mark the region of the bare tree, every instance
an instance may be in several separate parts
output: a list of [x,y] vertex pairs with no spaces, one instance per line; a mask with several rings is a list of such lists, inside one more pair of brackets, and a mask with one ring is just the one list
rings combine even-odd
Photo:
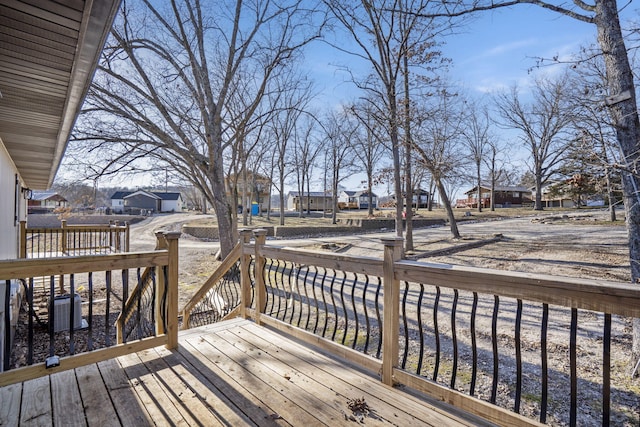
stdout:
[[490,210],[495,212],[495,186],[499,183],[511,184],[513,172],[505,167],[508,162],[506,159],[508,151],[506,146],[502,145],[498,139],[493,139],[493,138],[488,141],[487,147],[484,148],[485,154],[482,159],[487,169],[487,176],[490,186]]
[[[274,160],[273,164],[277,177],[276,185],[279,192],[280,225],[285,225],[285,199],[284,192],[287,177],[296,171],[291,165],[296,163],[292,147],[300,118],[303,113],[305,105],[309,100],[307,87],[297,85],[300,81],[298,75],[290,74],[279,78],[280,87],[276,94],[281,99],[280,103],[287,106],[276,113],[272,119],[271,130],[274,140]],[[299,202],[302,203],[302,197]]]
[[[490,130],[491,122],[488,109],[473,102],[468,102],[468,113],[466,127],[462,132],[464,145],[466,146],[472,162],[475,168],[475,179],[477,194],[476,198],[478,212],[482,212],[482,191],[481,187],[482,183],[482,166],[488,151],[490,150]],[[491,201],[493,201],[493,190],[491,193]]]
[[354,157],[353,148],[350,142],[358,130],[358,124],[355,117],[351,116],[345,108],[341,112],[331,111],[325,119],[323,127],[325,134],[325,144],[326,156],[328,159],[331,176],[332,202],[332,224],[336,224],[337,220],[339,184],[350,175]]
[[330,11],[355,42],[356,48],[352,51],[347,49],[342,45],[334,45],[339,49],[366,61],[373,69],[372,77],[363,79],[353,76],[355,85],[371,94],[367,98],[381,100],[380,115],[385,121],[392,152],[394,175],[394,189],[396,200],[396,236],[403,237],[402,217],[402,201],[400,145],[400,117],[398,93],[401,89],[401,75],[405,57],[411,52],[416,55],[422,50],[425,40],[430,39],[437,30],[434,22],[418,18],[436,3],[425,0],[392,1],[384,0],[354,2],[350,0],[324,0]]
[[[225,192],[225,152],[234,148],[243,124],[251,122],[267,94],[273,90],[272,78],[294,63],[301,48],[318,37],[322,28],[322,17],[316,17],[318,9],[303,0],[257,1],[227,1],[203,4],[198,0],[172,0],[167,6],[146,0],[126,3],[107,43],[75,137],[77,143],[88,145],[102,165],[103,173],[133,165],[136,160],[156,161],[172,169],[200,190],[215,209],[220,237],[221,255],[226,255],[235,243],[232,218],[236,211]],[[236,111],[234,119],[237,126],[230,126],[228,113],[240,96],[244,99],[242,111]]]
[[556,172],[563,160],[571,139],[570,130],[573,117],[564,78],[558,78],[554,80],[538,78],[533,89],[531,104],[525,105],[521,102],[518,88],[514,87],[508,92],[499,93],[496,97],[496,105],[504,126],[517,129],[520,133],[519,139],[521,143],[528,151],[530,161],[529,168],[535,177],[535,210],[542,210],[542,187]]
[[[298,194],[300,195],[299,212],[299,216],[302,218],[305,207],[309,215],[311,207],[310,187],[316,160],[320,152],[322,147],[318,140],[317,129],[319,125],[314,116],[307,114],[299,122],[294,134],[294,145],[292,153],[293,162],[297,178]],[[302,204],[306,190],[306,207]]]
[[578,133],[577,142],[580,150],[591,159],[595,167],[601,171],[604,183],[602,190],[608,202],[611,222],[616,221],[616,187],[620,186],[616,175],[620,173],[633,173],[633,171],[625,168],[619,157],[620,152],[616,144],[615,126],[609,109],[604,109],[601,100],[609,96],[605,66],[603,58],[595,53],[595,48],[589,47],[582,50],[578,58],[578,62],[571,70],[574,77],[574,85],[576,89],[576,94],[573,98],[576,106],[574,126]]
[[431,107],[425,108],[416,123],[413,148],[419,156],[421,162],[429,171],[440,196],[440,198],[449,220],[451,233],[454,238],[461,238],[446,187],[446,181],[453,178],[463,166],[464,158],[462,151],[462,141],[464,117],[464,105],[456,94],[449,91],[446,87],[442,87],[433,98]]
[[366,187],[368,195],[368,215],[373,216],[373,190],[376,168],[385,153],[389,153],[384,144],[382,127],[375,115],[370,102],[361,102],[349,108],[358,119],[362,125],[351,143],[354,149],[355,155],[364,169],[366,176]]

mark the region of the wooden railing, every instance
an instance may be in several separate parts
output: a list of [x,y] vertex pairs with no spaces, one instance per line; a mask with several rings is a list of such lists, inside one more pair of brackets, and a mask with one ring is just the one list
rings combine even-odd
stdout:
[[130,241],[129,224],[120,225],[116,222],[105,225],[68,225],[66,220],[61,220],[61,228],[28,228],[25,220],[21,221],[20,234],[20,258],[46,258],[50,257],[118,253],[128,252]]
[[402,239],[384,239],[384,259],[360,257],[279,247],[265,244],[265,231],[255,230],[255,243],[242,242],[240,278],[243,298],[238,313],[336,353],[380,375],[383,382],[390,385],[403,384],[501,425],[534,425],[541,423],[576,425],[616,425],[637,420],[640,413],[640,395],[637,379],[629,379],[630,330],[633,318],[640,317],[640,287],[628,284],[413,262],[400,259]]
[[[174,349],[177,345],[178,315],[178,233],[167,232],[158,236],[161,241],[155,251],[85,256],[0,261],[0,281],[8,283],[18,279],[24,284],[24,301],[10,356],[9,370],[0,374],[0,386],[37,377],[161,345]],[[129,318],[147,319],[153,326],[125,343],[118,343],[114,324],[120,312],[126,310]],[[66,281],[68,294],[59,296],[57,281]],[[134,292],[143,288],[151,292]],[[135,284],[130,292],[130,282]],[[156,280],[146,280],[152,276]]]

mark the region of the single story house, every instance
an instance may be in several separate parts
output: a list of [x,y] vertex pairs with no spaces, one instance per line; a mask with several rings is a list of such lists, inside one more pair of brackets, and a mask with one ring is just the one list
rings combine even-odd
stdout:
[[137,212],[145,211],[150,213],[159,212],[182,212],[184,203],[180,192],[155,192],[143,190],[136,191],[117,191],[111,197],[111,208],[114,213]]
[[[369,209],[369,193],[367,190],[357,191],[352,191],[346,190],[341,192],[338,198],[338,207],[341,209]],[[372,200],[373,208],[377,210],[378,204],[378,196],[374,193],[372,193]]]
[[28,214],[41,213],[50,213],[59,208],[63,208],[68,206],[68,201],[64,197],[57,193],[52,191],[40,191],[32,190],[28,202]]
[[[502,186],[496,185],[494,188],[494,201],[495,207],[520,207],[531,203],[532,199],[532,190],[523,186]],[[465,199],[457,199],[455,207],[459,208],[475,208],[479,205],[477,199],[479,187],[475,186],[464,193],[468,197]],[[481,195],[480,206],[486,208],[490,207],[491,199],[491,185],[480,185]]]
[[308,205],[311,210],[318,211],[322,211],[326,209],[331,209],[332,203],[332,196],[331,192],[304,192],[301,198],[300,193],[296,191],[290,191],[287,195],[287,209],[290,210],[295,211],[299,210],[299,205],[302,201],[302,207],[306,210]]

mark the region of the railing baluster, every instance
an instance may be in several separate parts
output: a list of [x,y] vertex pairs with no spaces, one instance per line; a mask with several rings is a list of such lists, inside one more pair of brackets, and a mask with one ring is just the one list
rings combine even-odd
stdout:
[[424,355],[424,335],[422,319],[422,303],[424,295],[424,284],[420,282],[420,290],[416,308],[417,314],[418,340],[419,339],[418,361],[416,369],[416,375],[420,375],[422,368],[423,361]]
[[[320,310],[319,303],[316,292],[315,280],[318,273],[318,267],[315,267],[313,294],[315,302],[315,309],[316,313],[315,322],[313,330],[313,333],[316,334],[320,319]],[[323,273],[319,283],[319,291],[322,296],[324,305],[324,310],[323,313],[326,320],[326,302],[324,302],[324,280],[326,276],[326,268],[322,268]]]
[[475,396],[475,388],[477,377],[478,353],[477,347],[476,328],[476,320],[478,301],[478,296],[477,292],[473,292],[473,299],[471,312],[470,317],[470,333],[471,337],[472,357],[472,369],[470,385],[470,396]]
[[[375,308],[377,320],[378,328],[379,331],[382,331],[382,320],[380,310],[380,292],[382,289],[382,278],[378,277],[378,282],[375,295]],[[379,359],[381,358],[382,340],[382,336],[380,332],[378,335],[378,344],[376,353],[376,357]]]
[[356,308],[355,295],[356,285],[358,281],[358,277],[357,274],[354,274],[354,278],[352,282],[351,296],[351,300],[352,308],[354,316],[354,335],[353,342],[351,348],[355,350],[356,346],[359,332],[359,325],[358,312]]
[[545,424],[546,422],[548,399],[548,364],[547,343],[549,308],[548,304],[544,303],[543,306],[541,325],[541,395],[540,422]]
[[[332,341],[335,341],[335,337],[337,332],[338,324],[338,315],[337,308],[334,295],[334,285],[336,277],[336,271],[332,269],[332,280],[330,286],[331,303],[333,308],[334,316],[334,325],[331,338]],[[324,333],[323,336],[324,338]]]
[[105,271],[105,284],[106,296],[105,319],[105,342],[106,346],[110,346],[110,337],[109,332],[110,334],[110,310],[111,288],[111,284],[112,274],[111,270]]
[[69,275],[70,296],[69,305],[70,303],[69,316],[69,351],[72,356],[75,352],[75,344],[74,340],[75,336],[75,326],[74,322],[75,318],[75,276],[73,273]]
[[368,308],[367,297],[367,291],[369,283],[369,276],[365,274],[365,280],[363,288],[362,298],[362,302],[365,320],[366,330],[365,345],[364,343],[363,353],[368,354],[368,350],[370,339],[371,330],[370,325],[370,321],[367,306]]
[[521,332],[522,314],[523,304],[521,299],[517,299],[517,307],[515,325],[515,345],[516,367],[516,386],[514,404],[514,412],[519,413],[520,411],[522,384],[522,367],[521,344]]
[[55,354],[54,329],[55,317],[55,276],[50,276],[50,284],[49,289],[50,299],[48,316],[49,330],[49,357],[53,357]]
[[456,289],[454,289],[454,296],[452,304],[451,315],[451,332],[452,336],[453,356],[452,374],[451,375],[450,388],[455,388],[455,382],[457,373],[458,359],[458,344],[456,332],[456,316],[457,306],[459,295],[459,291]]
[[401,304],[403,323],[404,346],[402,359],[401,366],[402,369],[405,369],[409,350],[409,339],[407,313],[406,306],[408,294],[409,286],[408,282],[404,281],[404,289]]
[[[297,270],[296,279],[296,287],[299,301],[300,309],[298,316],[297,324],[296,326],[300,327],[302,320],[302,316],[304,311],[305,311],[303,302],[308,302],[308,297],[306,287],[306,281],[308,273],[308,267],[301,265]],[[304,268],[304,272],[305,270],[304,277],[302,280],[302,289],[304,292],[304,299],[300,287],[300,276]]]
[[341,344],[344,345],[345,343],[349,323],[347,309],[344,298],[344,289],[346,281],[346,273],[342,272],[342,279],[340,289],[340,299],[344,316],[344,330],[342,335]]
[[87,333],[88,337],[88,349],[89,351],[93,350],[93,307],[94,303],[93,284],[93,272],[88,272],[88,293],[89,297],[88,306],[88,329]]
[[323,337],[325,337],[328,323],[328,319],[329,315],[328,310],[328,305],[326,299],[326,293],[327,293],[326,289],[325,282],[327,276],[328,268],[323,268],[324,273],[322,278],[321,287],[321,291],[323,307],[323,314],[324,320],[321,335]]
[[498,295],[494,295],[494,301],[491,331],[492,329],[492,344],[493,366],[493,372],[490,402],[496,404],[498,381],[498,372],[499,368],[498,351],[498,343],[497,328],[499,305],[499,299]]
[[570,417],[569,424],[572,426],[576,426],[577,422],[577,327],[578,313],[577,308],[572,308],[571,311],[570,340],[570,382],[571,386],[570,399]]
[[437,382],[438,373],[439,369],[440,355],[440,339],[438,325],[438,309],[440,296],[441,294],[440,287],[436,286],[436,293],[434,301],[433,310],[434,335],[435,341],[435,359],[433,375],[432,380]]
[[[34,279],[33,277],[29,279],[27,288],[28,314],[28,347],[27,364],[32,366],[33,362],[34,326],[33,320],[35,316],[34,303]],[[23,284],[25,284],[24,279],[21,279]]]
[[[267,273],[267,277],[265,281],[265,286],[272,290],[271,292],[272,296],[271,301],[271,306],[268,312],[270,315],[274,315],[274,311],[276,296],[278,296],[278,310],[276,313],[276,317],[278,316],[280,309],[280,290],[278,286],[278,282],[276,280],[275,287],[272,280],[273,270],[273,262],[274,260],[270,258],[267,263],[265,260],[265,272]],[[255,300],[255,290],[254,288],[253,297]],[[252,266],[255,269],[255,260]],[[255,287],[255,281],[253,281],[254,285]]]
[[[3,312],[4,314],[4,320],[3,318],[4,325],[10,325],[11,307],[10,301],[11,301],[11,280],[5,280],[5,291]],[[5,326],[4,331],[4,336],[0,337],[3,341],[3,348],[8,350],[10,342],[10,327]],[[5,350],[3,355],[3,369],[7,371],[10,367],[10,351]]]
[[[293,325],[293,320],[295,313],[295,299],[298,292],[297,287],[297,281],[295,281],[295,274],[297,274],[297,270],[293,262],[288,269],[288,280],[290,292],[290,299],[287,305],[291,307],[291,315],[289,320],[289,324]],[[294,292],[294,283],[296,288]]]
[[[137,324],[137,328],[138,338],[143,337],[142,322],[142,291],[137,292],[137,308],[136,312]],[[140,268],[136,269],[137,283],[137,289],[141,289],[142,285],[141,276],[141,272]],[[126,336],[124,341],[122,342],[126,342]],[[126,298],[128,301],[128,294]],[[123,302],[126,300],[123,298]]]
[[602,414],[602,423],[603,427],[608,427],[610,423],[611,387],[611,321],[612,319],[611,314],[605,312],[604,317],[603,346],[603,376],[602,407],[603,405]]

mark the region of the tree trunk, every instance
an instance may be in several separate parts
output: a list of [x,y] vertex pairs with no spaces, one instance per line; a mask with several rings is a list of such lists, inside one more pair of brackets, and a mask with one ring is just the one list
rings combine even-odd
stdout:
[[[616,0],[601,0],[595,2],[596,15],[595,20],[598,32],[598,42],[603,53],[606,69],[609,95],[614,96],[628,93],[628,99],[622,101],[610,106],[616,128],[617,140],[624,159],[623,164],[630,170],[635,170],[640,154],[640,122],[638,117],[636,97],[633,76],[620,26]],[[622,179],[627,228],[629,237],[629,252],[632,283],[638,283],[640,276],[640,196],[637,191],[640,187],[640,179],[636,176],[629,173],[623,173]],[[634,360],[640,357],[640,319],[634,319],[633,338],[632,349]]]
[[481,180],[481,159],[479,158],[477,159],[476,160],[476,168],[477,190],[477,199],[478,203],[477,210],[479,213],[482,212],[482,201]]
[[435,183],[438,189],[442,203],[447,213],[447,217],[449,221],[451,233],[453,238],[460,239],[460,234],[457,225],[452,207],[444,186],[440,178],[435,178]]
[[541,172],[537,172],[535,175],[535,191],[534,210],[538,211],[542,211],[543,210],[542,201],[542,181]]

